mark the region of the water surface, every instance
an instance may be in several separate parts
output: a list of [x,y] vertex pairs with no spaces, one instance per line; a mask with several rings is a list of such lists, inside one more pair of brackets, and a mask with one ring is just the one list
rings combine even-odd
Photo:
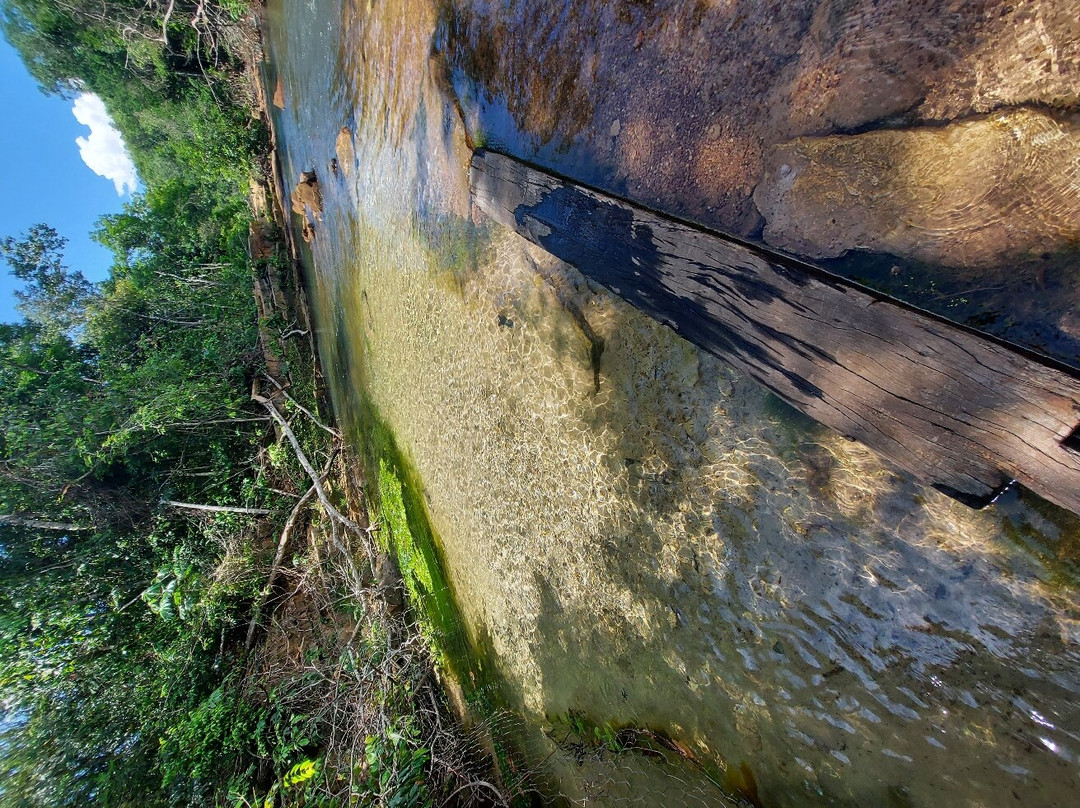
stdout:
[[[714,805],[733,801],[716,784],[768,806],[839,805],[940,806],[1071,805],[1080,783],[1080,607],[1075,588],[1080,531],[1077,519],[1022,491],[979,513],[921,486],[862,447],[825,430],[534,246],[485,220],[468,202],[469,146],[484,143],[711,227],[834,264],[919,303],[971,306],[986,326],[1071,362],[1073,202],[1068,196],[1078,67],[1067,2],[945,7],[900,2],[480,2],[280,0],[270,7],[270,51],[287,97],[277,120],[287,183],[314,167],[322,180],[325,210],[312,243],[313,298],[337,408],[347,422],[362,395],[390,428],[415,475],[468,635],[500,684],[500,699],[535,728],[527,745],[544,787],[578,804]],[[877,241],[846,245],[853,209],[822,178],[851,177],[845,188],[912,175],[879,167],[905,149],[914,170],[933,172],[941,153],[920,126],[986,149],[1028,194],[996,204],[1027,223],[1014,241],[1002,239],[982,194],[965,197],[959,179],[925,200],[913,192],[908,225],[937,200],[961,200],[933,240],[858,222]],[[643,727],[678,741],[702,765],[677,768],[650,756],[578,749],[563,730],[572,715],[598,725]],[[776,196],[768,173],[798,158],[807,196]],[[1023,137],[1034,167],[1016,170],[1001,132]],[[355,152],[336,175],[329,166],[342,127]],[[1046,220],[1023,219],[1030,188],[1044,189]],[[812,224],[833,203],[844,232]],[[977,283],[1005,296],[980,303],[972,289]],[[1030,256],[1024,239],[1048,246]]]

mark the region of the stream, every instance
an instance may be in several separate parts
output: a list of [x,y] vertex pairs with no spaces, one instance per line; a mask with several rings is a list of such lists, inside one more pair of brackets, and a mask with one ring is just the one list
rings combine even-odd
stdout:
[[[451,596],[498,708],[517,718],[512,738],[546,796],[576,805],[947,806],[1072,806],[1080,789],[1080,519],[1015,487],[989,509],[974,511],[898,472],[871,451],[826,429],[472,207],[467,172],[473,146],[492,147],[648,206],[806,258],[919,305],[1077,366],[1080,355],[1077,254],[1080,232],[1080,23],[1070,0],[952,5],[863,0],[647,2],[643,0],[269,0],[266,48],[285,103],[274,114],[285,183],[314,168],[324,200],[307,256],[321,352],[339,418],[361,442],[371,412],[392,435],[403,480],[422,507]],[[639,753],[610,741],[626,727],[663,740],[671,754]]]

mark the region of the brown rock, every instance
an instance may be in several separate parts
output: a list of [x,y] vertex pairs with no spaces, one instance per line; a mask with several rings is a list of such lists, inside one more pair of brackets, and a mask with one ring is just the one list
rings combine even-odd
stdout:
[[1037,103],[1066,108],[1080,102],[1080,18],[1074,0],[1040,0],[1018,3],[1001,0],[953,5],[871,0],[825,0],[817,3],[796,59],[787,69],[784,80],[774,86],[769,107],[777,116],[777,127],[792,136],[830,133],[901,115],[910,122],[946,120],[995,111],[1002,107]]
[[304,215],[305,208],[310,209],[311,213],[316,219],[320,219],[323,210],[320,184],[314,171],[301,173],[300,179],[292,193],[292,199],[291,208],[293,212]]
[[921,117],[938,120],[976,112],[989,112],[1007,106],[1038,103],[1060,108],[1076,108],[1080,101],[1080,12],[1074,0],[1040,0],[1036,2],[1012,3],[999,0],[996,8],[989,8],[979,13],[977,4],[969,4],[967,13],[974,18],[969,30],[960,32],[966,44],[955,61],[932,81],[920,110]]
[[272,224],[267,221],[253,218],[249,225],[249,252],[252,260],[256,261],[269,259],[274,253],[274,241],[272,233]]
[[798,139],[775,147],[767,154],[764,178],[754,193],[754,201],[766,221],[763,237],[771,245],[812,258],[836,257],[851,249],[862,248],[949,266],[999,265],[1025,255],[1065,249],[1080,240],[1080,121],[1056,118],[1042,111],[1019,109],[944,126]]
[[279,109],[284,109],[285,105],[283,83],[281,78],[279,77],[276,82],[272,102],[275,107]]
[[1063,334],[1076,340],[1080,340],[1080,312],[1075,309],[1070,309],[1061,316],[1058,322],[1058,328]]
[[378,590],[391,614],[399,613],[404,608],[405,600],[405,595],[402,575],[396,559],[392,553],[384,554],[380,553],[376,561],[376,573]]
[[351,176],[352,171],[355,160],[355,155],[352,134],[348,127],[343,127],[338,134],[336,140],[336,156],[337,162],[341,170],[346,177]]

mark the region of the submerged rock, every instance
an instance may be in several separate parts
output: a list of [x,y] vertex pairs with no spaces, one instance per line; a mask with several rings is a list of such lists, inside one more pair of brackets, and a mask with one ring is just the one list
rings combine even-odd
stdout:
[[337,164],[345,177],[351,176],[352,171],[355,160],[355,154],[353,144],[352,133],[348,127],[342,127],[337,136],[335,147]]
[[1011,3],[998,0],[977,4],[930,4],[868,0],[826,0],[815,4],[809,26],[802,36],[797,57],[774,86],[770,110],[781,112],[775,118],[778,130],[787,129],[790,137],[849,129],[901,115],[907,123],[949,120],[1027,104],[1044,104],[1060,109],[1076,106],[1080,98],[1080,20],[1074,0],[1043,0],[1039,2]]
[[763,180],[754,192],[754,201],[766,221],[763,238],[771,245],[812,258],[831,258],[858,247],[948,266],[1000,265],[1014,258],[1074,247],[1080,238],[1080,122],[1075,117],[1059,119],[1043,111],[1018,109],[935,128],[926,127],[799,139],[774,147],[767,153]]
[[302,172],[299,181],[293,190],[291,208],[293,212],[303,215],[307,207],[316,219],[320,219],[323,209],[321,191],[318,179],[314,171]]

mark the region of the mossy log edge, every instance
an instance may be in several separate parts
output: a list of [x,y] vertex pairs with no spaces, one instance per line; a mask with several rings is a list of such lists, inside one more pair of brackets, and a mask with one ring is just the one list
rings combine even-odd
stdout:
[[817,421],[868,446],[904,470],[976,508],[991,502],[1014,479],[1060,506],[1080,514],[1080,454],[1074,433],[1080,423],[1080,380],[1072,369],[887,298],[811,265],[715,234],[559,177],[492,151],[477,151],[471,162],[472,202],[494,219],[576,268],[699,347],[719,356]]

